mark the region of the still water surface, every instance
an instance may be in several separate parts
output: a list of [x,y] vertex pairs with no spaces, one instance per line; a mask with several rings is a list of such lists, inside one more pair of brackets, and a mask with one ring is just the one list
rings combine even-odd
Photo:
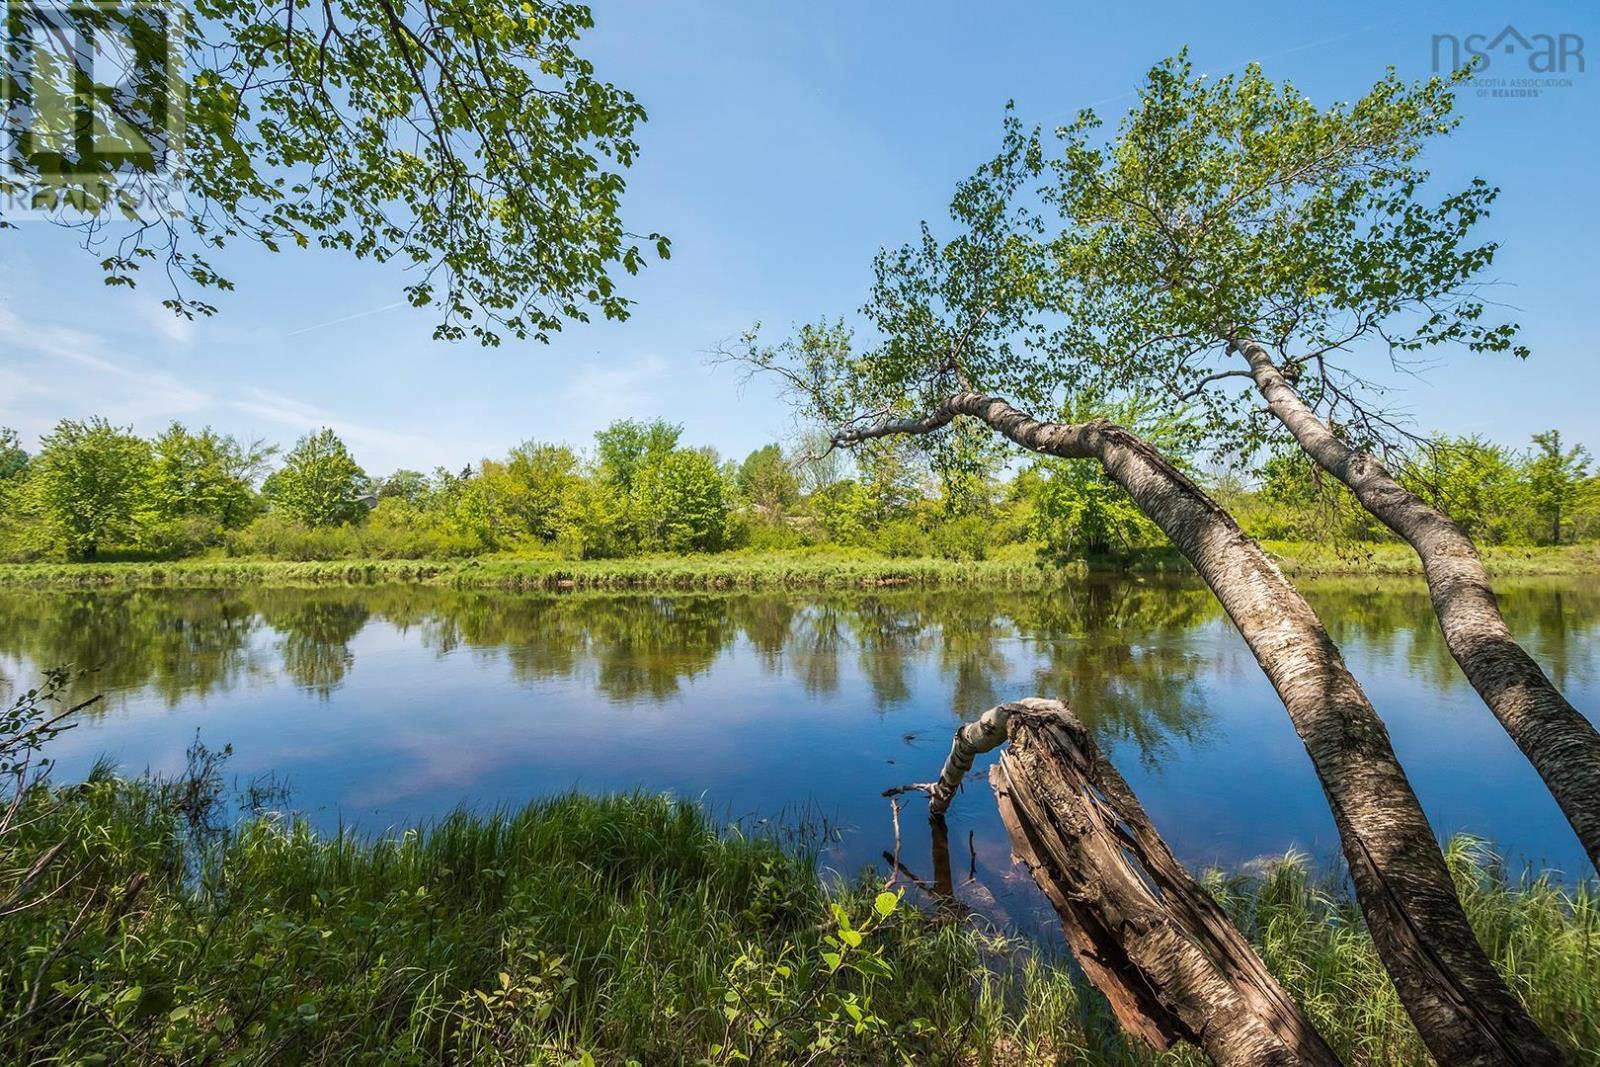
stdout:
[[[209,746],[233,745],[232,773],[244,780],[269,770],[290,782],[294,806],[319,824],[377,831],[435,817],[461,805],[485,809],[573,789],[666,791],[703,800],[723,818],[826,820],[835,833],[822,862],[852,875],[894,845],[885,787],[935,777],[955,726],[997,702],[1033,694],[1064,697],[1093,728],[1184,861],[1236,864],[1294,847],[1326,860],[1338,850],[1332,824],[1299,739],[1249,652],[1203,586],[1178,582],[1093,580],[1050,592],[912,591],[836,594],[658,595],[530,594],[407,587],[260,590],[0,591],[0,689],[57,662],[91,666],[107,701],[55,744],[59,779],[71,780],[104,753],[128,770],[178,771],[196,731]],[[1582,875],[1582,855],[1551,799],[1448,657],[1419,581],[1312,582],[1305,589],[1379,710],[1437,832],[1470,831],[1493,839],[1506,856]],[[1503,584],[1502,600],[1511,628],[1581,710],[1600,707],[1600,584],[1583,577]],[[951,810],[951,845],[959,895],[1002,921],[1036,931],[1050,929],[1047,907],[1014,870],[988,787],[973,781]],[[902,817],[904,867],[931,878],[929,833],[916,798]]]

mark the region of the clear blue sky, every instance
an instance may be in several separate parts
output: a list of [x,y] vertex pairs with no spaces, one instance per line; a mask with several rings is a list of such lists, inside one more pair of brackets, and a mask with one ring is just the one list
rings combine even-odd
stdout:
[[791,430],[790,414],[769,385],[706,366],[705,351],[759,319],[774,329],[859,306],[875,248],[910,237],[921,218],[941,218],[954,183],[995,147],[1003,104],[1014,97],[1024,120],[1054,126],[1089,104],[1111,117],[1126,107],[1146,67],[1187,43],[1199,68],[1222,74],[1254,58],[1323,101],[1355,97],[1392,64],[1408,77],[1428,74],[1434,33],[1496,33],[1511,20],[1523,33],[1580,33],[1590,70],[1533,100],[1463,98],[1465,127],[1429,161],[1447,181],[1480,174],[1504,188],[1490,231],[1504,246],[1495,271],[1535,353],[1530,363],[1458,354],[1400,395],[1421,428],[1479,433],[1516,445],[1550,425],[1600,451],[1595,350],[1600,216],[1594,202],[1600,147],[1600,16],[1594,6],[1539,3],[1142,4],[833,2],[595,0],[597,28],[587,49],[605,76],[635,91],[651,113],[627,202],[630,228],[670,233],[675,255],[628,286],[639,305],[628,323],[572,327],[549,346],[510,343],[495,351],[431,341],[432,316],[401,305],[398,273],[320,251],[268,254],[239,245],[223,264],[240,289],[219,299],[219,316],[190,326],[165,318],[153,280],[135,293],[103,287],[96,267],[64,233],[34,222],[0,236],[0,424],[15,425],[30,442],[58,418],[103,414],[149,434],[172,418],[283,442],[324,423],[344,434],[369,470],[463,464],[529,437],[582,444],[612,418],[666,416],[686,424],[686,439],[736,456]]

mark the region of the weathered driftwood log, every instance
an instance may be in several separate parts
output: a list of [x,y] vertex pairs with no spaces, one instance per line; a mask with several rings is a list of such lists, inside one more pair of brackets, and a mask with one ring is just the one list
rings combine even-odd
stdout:
[[1064,703],[1034,699],[1007,706],[1009,746],[989,776],[1018,861],[1024,862],[1059,914],[1067,940],[1089,979],[1104,993],[1123,1028],[1163,1050],[1181,1039],[1198,1044],[1218,1065],[1338,1065],[1338,1058],[1211,897],[1173,856],[1127,784]]

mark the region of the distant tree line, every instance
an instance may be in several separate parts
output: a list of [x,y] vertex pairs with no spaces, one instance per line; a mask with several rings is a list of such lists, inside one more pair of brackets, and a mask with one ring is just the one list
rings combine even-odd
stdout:
[[[1529,448],[1520,450],[1493,443],[1480,436],[1435,438],[1395,470],[1401,484],[1450,516],[1480,545],[1555,545],[1600,537],[1600,477],[1591,469],[1592,457],[1585,447],[1565,442],[1558,430],[1534,434]],[[1285,540],[1374,542],[1391,538],[1388,532],[1371,513],[1362,508],[1344,485],[1325,474],[1297,448],[1274,453],[1262,466],[1260,484],[1239,500],[1242,521],[1261,537]]]
[[[174,558],[223,553],[299,559],[354,557],[438,557],[509,553],[585,558],[835,545],[898,557],[935,556],[958,559],[1037,554],[1046,560],[1127,559],[1161,547],[1165,539],[1112,481],[1096,468],[1044,458],[1007,471],[999,455],[980,455],[959,469],[936,469],[924,454],[900,441],[876,441],[849,457],[795,455],[772,443],[735,462],[682,443],[682,427],[665,421],[618,421],[597,433],[589,450],[531,440],[468,467],[370,475],[331,428],[308,433],[289,449],[175,423],[149,439],[100,417],[61,421],[29,455],[14,431],[0,427],[0,559]],[[1557,545],[1600,537],[1600,482],[1587,451],[1549,430],[1520,451],[1474,437],[1434,438],[1401,468],[1407,486],[1447,511],[1482,544]],[[1393,536],[1298,451],[1274,453],[1247,475],[1198,470],[1180,417],[1152,415],[1137,404],[1100,405],[1071,417],[1108,413],[1188,459],[1189,472],[1229,503],[1252,534],[1287,541],[1378,542]]]

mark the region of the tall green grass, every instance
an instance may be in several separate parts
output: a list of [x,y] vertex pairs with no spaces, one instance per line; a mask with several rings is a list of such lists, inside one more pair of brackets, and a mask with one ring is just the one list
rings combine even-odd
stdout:
[[[1192,1048],[1159,1056],[1126,1042],[1072,968],[971,920],[883,897],[877,882],[825,887],[807,850],[717,825],[697,808],[656,796],[563,797],[494,816],[455,815],[429,828],[374,840],[316,833],[303,823],[265,815],[220,832],[204,830],[207,791],[99,775],[80,787],[30,793],[14,830],[0,838],[0,898],[44,849],[64,839],[67,848],[29,892],[35,905],[0,919],[0,1063],[680,1064],[735,1063],[1184,1064],[1202,1062]],[[1244,875],[1209,877],[1215,891],[1349,1063],[1402,1065],[1426,1061],[1351,904],[1293,857]],[[1478,932],[1538,1018],[1575,1058],[1600,1049],[1600,922],[1592,887],[1510,879],[1478,845],[1453,843],[1449,859]]]

